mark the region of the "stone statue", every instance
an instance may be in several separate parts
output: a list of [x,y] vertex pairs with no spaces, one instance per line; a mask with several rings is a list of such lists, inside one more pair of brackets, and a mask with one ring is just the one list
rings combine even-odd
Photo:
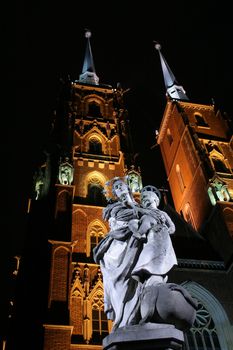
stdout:
[[132,195],[128,186],[124,180],[120,178],[114,178],[112,181],[112,192],[117,200],[109,203],[103,212],[103,218],[109,222],[110,230],[108,234],[93,250],[95,262],[99,264],[103,275],[105,312],[108,318],[114,321],[114,329],[121,327],[134,321],[136,315],[135,310],[138,304],[140,293],[140,289],[136,280],[131,278],[131,271],[136,262],[137,253],[140,248],[141,244],[140,240],[133,236],[128,224],[132,219],[138,219],[137,211],[139,207]]
[[140,192],[142,188],[141,178],[140,174],[135,171],[130,171],[127,175],[127,182],[129,186],[132,193]]
[[42,190],[42,188],[44,184],[44,177],[42,171],[39,171],[35,176],[35,188],[34,186],[35,192],[35,200],[38,200],[40,198]]
[[60,164],[59,169],[59,180],[60,184],[65,185],[71,185],[73,181],[74,168],[73,167],[68,161],[68,159],[66,159],[66,161]]
[[129,226],[134,234],[145,238],[145,242],[143,245],[142,250],[132,271],[132,277],[142,280],[142,282],[146,280],[146,284],[151,284],[151,283],[167,281],[167,277],[166,274],[171,270],[174,265],[177,265],[177,261],[170,237],[175,231],[175,226],[174,224],[166,212],[158,209],[158,206],[160,202],[160,193],[155,186],[145,186],[141,192],[141,204],[143,209],[139,210],[141,215],[140,219],[129,222]]
[[50,155],[45,149],[44,154],[46,157],[46,159],[36,170],[33,177],[33,193],[32,198],[36,200],[40,200],[46,197],[49,191],[50,184],[51,180],[51,166]]
[[94,261],[99,264],[103,275],[105,312],[108,318],[114,321],[113,332],[119,329],[150,323],[159,324],[171,324],[182,330],[191,326],[195,318],[197,304],[183,287],[172,283],[167,283],[167,273],[176,265],[177,261],[170,237],[175,231],[175,226],[168,214],[158,208],[161,194],[155,186],[145,186],[141,192],[141,204],[137,203],[134,199],[125,178],[114,178],[108,184],[112,184],[112,193],[114,197],[103,211],[103,218],[109,222],[110,230],[108,234],[93,250]]

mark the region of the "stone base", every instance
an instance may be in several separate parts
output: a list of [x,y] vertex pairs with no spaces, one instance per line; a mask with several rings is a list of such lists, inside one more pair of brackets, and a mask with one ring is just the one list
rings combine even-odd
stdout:
[[177,329],[173,325],[167,324],[160,324],[146,323],[142,325],[136,325],[119,328],[115,331],[111,333],[103,339],[103,350],[127,350],[131,349],[138,350],[150,350],[154,349],[165,350],[181,350],[184,340],[183,332]]

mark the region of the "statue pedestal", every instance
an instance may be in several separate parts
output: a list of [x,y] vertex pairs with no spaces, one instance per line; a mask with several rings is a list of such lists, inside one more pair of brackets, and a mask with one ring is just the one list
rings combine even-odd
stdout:
[[137,325],[122,327],[111,333],[103,339],[103,350],[127,350],[131,349],[138,350],[153,350],[157,349],[162,350],[181,350],[184,339],[183,332],[177,329],[173,325],[167,324],[162,324],[146,323],[142,325]]

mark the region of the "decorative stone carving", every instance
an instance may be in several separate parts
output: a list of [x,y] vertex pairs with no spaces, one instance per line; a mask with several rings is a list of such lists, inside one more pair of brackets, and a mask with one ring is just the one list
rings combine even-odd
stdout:
[[74,168],[73,167],[68,161],[68,158],[66,161],[60,164],[59,169],[59,180],[60,184],[65,185],[71,185],[73,181]]
[[127,182],[129,186],[132,193],[137,193],[141,191],[142,189],[142,183],[141,176],[139,172],[133,169],[127,172]]

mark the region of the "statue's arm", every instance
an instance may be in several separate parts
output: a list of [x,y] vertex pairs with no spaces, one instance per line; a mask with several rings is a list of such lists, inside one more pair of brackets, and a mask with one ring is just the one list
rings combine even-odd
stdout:
[[169,234],[173,234],[175,231],[175,226],[169,215],[165,212],[163,212],[164,217],[165,215],[166,222],[166,226],[167,224]]

